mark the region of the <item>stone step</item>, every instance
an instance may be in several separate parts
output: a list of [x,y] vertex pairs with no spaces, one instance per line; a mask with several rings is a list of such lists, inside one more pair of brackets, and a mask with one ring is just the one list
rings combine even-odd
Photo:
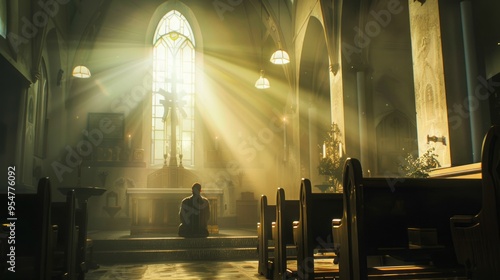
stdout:
[[143,250],[166,249],[217,248],[236,248],[238,247],[257,248],[257,237],[218,237],[196,238],[166,237],[168,238],[131,238],[107,240],[93,240],[95,250]]
[[130,238],[106,240],[93,240],[93,248],[92,257],[95,262],[105,264],[121,263],[142,262],[182,261],[197,260],[256,260],[258,256],[257,251],[257,237],[234,237],[181,238],[177,237],[157,238]]
[[99,264],[112,264],[135,263],[146,263],[172,261],[225,261],[248,260],[257,260],[258,256],[256,248],[210,248],[208,249],[191,249],[185,250],[181,249],[177,250],[144,250],[122,251],[102,251],[94,252],[93,260]]

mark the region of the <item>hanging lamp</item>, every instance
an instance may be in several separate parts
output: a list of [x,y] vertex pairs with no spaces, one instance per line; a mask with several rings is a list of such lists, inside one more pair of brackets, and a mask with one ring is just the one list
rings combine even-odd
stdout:
[[[277,27],[276,31],[278,34],[278,42],[279,48],[272,55],[270,59],[270,61],[274,64],[281,65],[286,64],[290,62],[290,58],[287,52],[281,48],[281,44],[279,30]],[[281,24],[280,19],[280,4],[281,0],[279,0],[278,3],[278,26],[279,28]]]
[[[261,89],[266,89],[270,88],[270,84],[268,79],[264,77],[264,70],[261,68],[263,67],[262,64],[263,44],[262,39],[262,28],[260,28],[261,47],[261,60],[260,64],[261,64],[260,76],[256,82],[255,85],[256,88]],[[263,6],[261,1],[261,21],[262,19],[262,6]]]
[[72,76],[78,78],[90,78],[91,74],[89,69],[85,66],[80,65],[75,67],[74,68],[72,72]]
[[260,72],[260,76],[258,80],[256,81],[255,86],[256,88],[261,89],[265,89],[270,88],[270,84],[268,79],[264,77],[264,70],[261,70]]
[[289,56],[287,52],[281,49],[277,49],[272,55],[270,59],[270,61],[274,64],[283,65],[281,64],[286,64],[290,62],[290,60]]

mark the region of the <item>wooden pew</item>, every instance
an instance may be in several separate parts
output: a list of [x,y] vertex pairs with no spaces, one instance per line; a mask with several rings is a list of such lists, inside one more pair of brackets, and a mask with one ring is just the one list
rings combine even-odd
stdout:
[[82,280],[85,278],[85,274],[90,269],[95,269],[100,266],[92,261],[92,257],[93,243],[92,239],[87,238],[88,218],[88,214],[87,210],[88,204],[88,199],[93,196],[100,196],[107,190],[99,187],[82,187],[78,186],[76,187],[71,187],[59,188],[59,192],[65,193],[69,191],[74,191],[76,196],[78,206],[76,212],[76,224],[78,228],[78,241],[76,257],[77,266],[76,264],[77,279]]
[[[75,270],[76,234],[77,228],[75,224],[76,214],[76,205],[74,192],[67,193],[66,202],[51,202],[51,194],[50,179],[42,178],[39,182],[37,194],[16,194],[14,200],[17,220],[15,229],[16,243],[16,274],[4,270],[9,266],[3,268],[3,279],[76,279]],[[8,237],[10,228],[4,227],[4,232]],[[1,216],[2,221],[7,221],[8,216]],[[6,200],[8,195],[2,195]]]
[[[1,200],[6,206],[8,201],[14,201],[14,208],[11,216],[7,211],[0,211],[0,220],[4,226],[2,230],[9,236],[13,233],[15,237],[15,244],[8,243],[7,250],[11,254],[11,246],[14,246],[15,259],[8,256],[3,255],[1,261],[15,261],[15,268],[9,262],[1,273],[1,279],[31,279],[38,280],[51,279],[51,260],[50,256],[52,247],[51,240],[52,227],[50,223],[51,203],[51,195],[50,182],[48,178],[41,178],[38,183],[37,193],[29,194],[21,194],[14,191],[15,195],[1,194]],[[15,269],[14,273],[8,269]]]
[[497,125],[490,128],[484,139],[482,150],[482,161],[481,165],[482,177],[482,206],[480,211],[474,215],[464,215],[452,217],[450,221],[454,245],[457,255],[457,259],[459,263],[465,266],[469,279],[500,279],[500,179],[500,126]]
[[273,265],[274,275],[274,279],[289,279],[287,275],[287,261],[290,257],[287,253],[287,247],[294,246],[293,233],[293,222],[299,219],[299,200],[285,200],[285,190],[278,187],[276,199],[276,220],[273,224],[273,240],[275,248],[274,249],[274,261]]
[[[464,275],[464,269],[457,264],[449,224],[450,218],[456,214],[468,214],[477,213],[481,205],[480,197],[481,179],[456,179],[430,178],[426,179],[404,178],[363,178],[361,164],[357,159],[351,158],[346,161],[344,168],[343,188],[344,192],[343,203],[344,208],[342,220],[333,222],[334,244],[339,250],[339,261],[340,279],[366,279],[370,276],[378,276],[396,274],[395,279],[415,278],[438,277],[454,277]],[[378,266],[368,267],[368,257],[390,255],[396,260],[396,264],[408,264],[405,266]],[[424,242],[419,242],[419,238]]]
[[258,241],[258,273],[264,276],[268,279],[272,278],[273,273],[272,264],[274,259],[270,259],[270,250],[273,249],[274,251],[274,245],[271,244],[272,238],[272,224],[276,219],[276,205],[269,205],[268,203],[267,196],[262,195],[260,201],[260,214],[259,221],[257,225]]
[[87,258],[87,229],[88,221],[87,206],[86,202],[80,205],[76,210],[76,216],[75,221],[78,228],[77,241],[77,248],[75,260],[76,264],[76,269],[77,279],[81,280],[85,279],[85,275],[88,271],[90,267]]
[[[313,279],[318,276],[325,277],[332,277],[338,275],[338,268],[334,268],[333,261],[334,256],[333,249],[333,242],[331,225],[333,219],[342,217],[343,209],[342,201],[344,196],[340,193],[313,193],[311,183],[309,179],[302,179],[300,195],[300,219],[294,225],[294,237],[297,248],[297,275],[302,279]],[[328,258],[327,265],[315,266],[315,259]],[[320,253],[315,256],[314,251],[316,250]],[[324,254],[322,258],[320,254]]]
[[52,277],[59,279],[76,279],[76,258],[77,244],[78,228],[76,225],[76,203],[74,190],[66,194],[66,202],[53,202],[51,206],[51,225],[56,228],[53,239],[54,245],[53,260],[52,264],[53,268]]

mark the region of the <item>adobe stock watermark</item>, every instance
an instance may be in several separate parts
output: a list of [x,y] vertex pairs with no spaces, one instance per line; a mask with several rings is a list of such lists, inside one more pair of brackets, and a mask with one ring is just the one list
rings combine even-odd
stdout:
[[[52,162],[51,166],[59,181],[62,182],[64,173],[71,173],[74,169],[81,168],[79,166],[84,158],[91,155],[95,149],[102,144],[105,135],[113,132],[116,128],[116,127],[109,118],[103,118],[99,123],[99,127],[88,131],[83,129],[82,133],[86,139],[83,139],[77,143],[76,150],[68,144],[65,148],[67,154],[64,158],[64,163],[57,161]],[[113,113],[123,113],[125,118],[134,108],[136,108],[142,101],[152,90],[152,69],[142,78],[142,83],[133,87],[130,92],[113,99],[110,104],[110,108]]]
[[153,70],[149,70],[143,78],[142,83],[133,87],[129,92],[122,95],[118,97],[114,98],[110,104],[110,108],[112,112],[117,113],[122,113],[126,116],[135,108],[140,104],[145,97],[152,93],[153,77]]
[[[334,241],[331,233],[326,237],[325,241],[321,236],[317,236],[315,240],[316,240],[317,246],[313,249],[319,251],[326,252],[335,253],[337,258],[339,254],[339,250],[341,245],[339,241]],[[306,279],[310,278],[309,274],[314,273],[314,256],[309,256],[302,260],[303,267],[298,267],[297,275],[299,279]],[[286,279],[296,279],[295,277]],[[306,239],[304,242],[308,242]],[[339,248],[334,248],[337,246]],[[333,271],[333,265],[332,268]]]
[[56,16],[60,9],[60,5],[64,5],[70,2],[70,0],[49,0],[45,1],[39,0],[35,3],[42,9],[33,14],[31,21],[28,18],[24,17],[21,18],[21,27],[20,29],[21,33],[20,35],[10,31],[7,37],[11,45],[17,53],[19,50],[19,46],[27,43],[38,34],[39,30],[44,28],[48,23],[50,18],[52,18]]
[[65,159],[64,164],[58,161],[51,162],[51,166],[59,181],[62,182],[64,173],[68,172],[70,173],[76,168],[80,168],[79,164],[80,165],[84,158],[92,154],[93,150],[97,147],[103,142],[104,136],[106,134],[112,133],[116,128],[111,119],[107,118],[102,118],[99,123],[99,127],[91,130],[92,131],[83,130],[81,134],[85,135],[88,140],[83,139],[77,143],[76,150],[68,145],[64,148],[67,152]]
[[191,220],[191,216],[195,215],[196,216],[201,216],[199,215],[205,213],[206,209],[210,207],[208,200],[202,197],[198,197],[194,195],[193,196],[189,204],[186,200],[181,203],[181,215],[183,219],[182,223],[188,226],[189,226],[192,221]]
[[212,4],[220,20],[224,20],[224,13],[229,12],[227,11],[231,12],[235,10],[235,8],[243,3],[243,0],[213,0]]
[[477,77],[478,82],[476,85],[474,92],[472,96],[468,96],[463,99],[462,103],[456,103],[448,109],[448,120],[449,124],[452,129],[456,129],[460,127],[465,119],[470,118],[470,114],[480,109],[480,101],[484,101],[488,99],[495,91],[495,87],[500,87],[500,82],[496,82],[491,80],[486,80],[482,75]]
[[[387,182],[391,192],[395,192],[396,190],[396,185],[399,183],[403,183],[408,178],[409,178],[407,174],[403,169],[403,164],[407,161],[407,157],[410,155],[417,155],[420,153],[419,152],[418,148],[409,153],[408,152],[406,156],[400,155],[397,156],[398,169],[396,173],[391,172],[387,170],[384,174],[384,178],[385,178]],[[418,140],[415,140],[415,145],[419,146],[418,145]]]
[[[256,135],[248,137],[240,142],[237,146],[238,156],[244,159],[248,164],[257,158],[259,152],[261,152],[273,141],[275,134],[280,132],[283,130],[283,126],[280,116],[282,114],[275,109],[272,110],[274,114],[267,126],[260,129]],[[211,179],[207,185],[216,189],[221,179],[227,181],[231,181],[231,176],[240,176],[242,167],[240,161],[233,159],[228,162],[225,168],[216,172],[210,174]]]
[[397,15],[403,11],[403,6],[401,6],[401,2],[398,0],[391,0],[387,2],[386,9],[378,11],[370,11],[369,14],[375,19],[368,21],[365,25],[363,30],[357,26],[353,28],[356,33],[353,40],[354,46],[345,42],[341,43],[342,53],[349,64],[351,61],[351,56],[354,54],[360,54],[364,48],[367,48],[370,44],[373,38],[377,37],[381,33],[382,29],[388,26],[392,20],[393,15]]

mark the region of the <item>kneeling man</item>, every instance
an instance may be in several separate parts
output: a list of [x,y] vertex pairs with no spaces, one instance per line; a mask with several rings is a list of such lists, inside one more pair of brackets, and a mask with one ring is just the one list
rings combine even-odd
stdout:
[[179,236],[184,237],[207,237],[209,234],[207,227],[207,225],[210,215],[210,209],[209,200],[201,195],[201,185],[198,183],[194,183],[192,187],[192,195],[183,199],[181,203],[179,214],[181,223],[178,232]]

